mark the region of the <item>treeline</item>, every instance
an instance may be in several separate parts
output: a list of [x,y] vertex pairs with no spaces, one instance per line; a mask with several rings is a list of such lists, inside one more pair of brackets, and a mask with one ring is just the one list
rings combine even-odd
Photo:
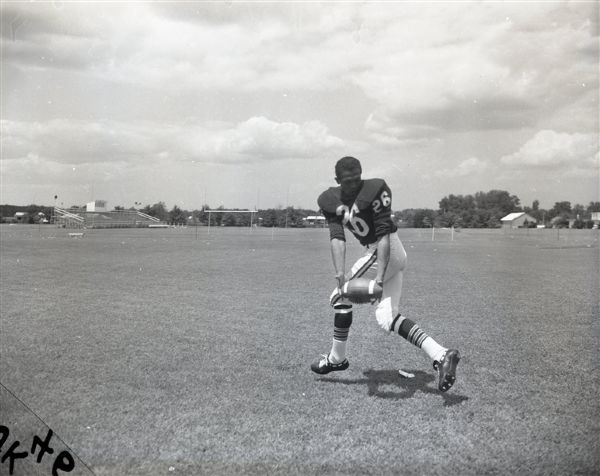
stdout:
[[[501,218],[513,212],[525,212],[535,219],[538,224],[543,224],[547,226],[562,227],[569,226],[571,221],[574,228],[591,228],[593,224],[591,217],[591,212],[600,212],[600,202],[591,202],[586,206],[579,204],[572,205],[569,201],[556,202],[551,209],[544,209],[539,207],[539,200],[534,200],[531,206],[522,206],[518,197],[502,190],[492,190],[488,192],[478,192],[473,195],[449,195],[440,200],[438,210],[428,209],[406,209],[395,214],[401,226],[416,228],[433,227],[496,228],[501,227]],[[530,226],[537,226],[532,221]]]
[[[501,219],[510,213],[523,211],[529,214],[539,224],[550,226],[569,226],[570,220],[575,228],[592,228],[591,212],[600,212],[600,202],[591,202],[586,206],[579,204],[572,205],[569,201],[556,202],[552,208],[548,209],[539,208],[539,200],[534,200],[531,206],[522,206],[518,197],[503,190],[492,190],[487,192],[480,191],[472,195],[449,195],[439,200],[439,209],[406,209],[394,212],[394,216],[398,225],[402,227],[418,228],[433,227],[496,228],[501,227]],[[270,227],[301,227],[305,225],[304,218],[321,214],[317,210],[288,207],[259,210],[252,218],[254,224]],[[200,210],[183,210],[176,206],[168,211],[163,201],[152,205],[148,205],[140,210],[170,224],[192,224],[207,225],[210,206],[205,204]],[[211,213],[211,225],[222,226],[250,226],[250,214]],[[224,210],[225,206],[220,206],[215,210]]]
[[44,218],[49,219],[52,215],[53,211],[53,207],[37,205],[33,204],[25,206],[7,205],[0,205],[0,215],[3,223],[5,217],[14,217],[17,212],[22,212],[27,214],[27,223],[32,224],[36,224],[44,220]]
[[[138,210],[173,225],[192,225],[207,226],[210,214],[210,226],[250,226],[251,222],[257,226],[276,227],[301,227],[305,226],[304,218],[318,214],[315,210],[300,209],[292,207],[260,210],[254,213],[233,213],[223,212],[226,208],[222,205],[213,209],[208,204],[197,210],[185,210],[175,205],[171,210],[167,210],[164,202],[159,202],[153,205],[148,205]],[[227,209],[237,211],[250,211],[241,209]],[[116,207],[117,210],[123,207]]]
[[[591,217],[591,212],[600,212],[600,202],[591,202],[586,206],[579,204],[572,205],[569,201],[556,202],[551,209],[540,208],[538,200],[534,200],[531,206],[522,206],[518,197],[502,190],[492,190],[487,192],[478,192],[473,195],[448,195],[440,200],[438,209],[405,209],[393,213],[398,226],[413,228],[439,227],[496,228],[501,226],[501,219],[509,213],[522,211],[527,213],[541,225],[560,227],[571,225],[576,228],[591,228],[593,224]],[[321,214],[316,210],[290,207],[264,209],[252,214],[248,213],[211,213],[227,209],[222,205],[214,209],[207,204],[203,205],[201,209],[187,210],[174,205],[169,211],[163,201],[136,209],[157,218],[166,223],[174,225],[192,225],[207,226],[210,212],[210,226],[248,226],[252,224],[268,227],[288,227],[292,228],[305,226],[305,218]],[[30,223],[36,223],[42,213],[47,217],[52,216],[52,207],[33,205],[24,206],[0,205],[0,213],[2,217],[12,217],[17,212],[26,212],[29,216]],[[123,206],[116,206],[113,210],[125,210]],[[74,206],[70,208],[86,208]],[[137,210],[131,206],[130,210]]]

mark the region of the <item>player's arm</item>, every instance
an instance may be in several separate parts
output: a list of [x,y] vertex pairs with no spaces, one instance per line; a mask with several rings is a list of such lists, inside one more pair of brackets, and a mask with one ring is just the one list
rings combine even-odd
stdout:
[[387,234],[381,237],[377,243],[377,274],[375,280],[377,283],[382,284],[389,261],[390,255],[390,236],[391,235]]
[[327,219],[330,233],[331,253],[335,271],[335,275],[339,289],[343,286],[345,279],[345,261],[346,247],[344,227],[339,216],[323,212]]
[[377,239],[377,269],[376,282],[382,283],[389,262],[390,254],[390,235],[395,229],[391,217],[392,211],[391,204],[392,202],[391,191],[385,182],[372,204],[373,208],[373,220],[375,228],[375,232]]
[[342,240],[338,238],[331,238],[331,251],[333,263],[335,271],[335,276],[338,284],[338,288],[342,289],[340,288],[343,286],[345,279],[345,264],[346,244],[345,240]]

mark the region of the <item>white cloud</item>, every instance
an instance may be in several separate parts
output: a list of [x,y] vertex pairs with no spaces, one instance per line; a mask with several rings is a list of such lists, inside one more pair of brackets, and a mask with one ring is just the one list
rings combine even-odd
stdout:
[[262,117],[254,117],[241,124],[234,130],[229,132],[227,139],[237,153],[250,157],[259,157],[269,159],[296,158],[314,158],[331,149],[339,149],[344,145],[342,140],[329,134],[327,128],[321,123],[317,121],[311,121],[300,125],[292,123],[277,123]]
[[218,162],[227,163],[243,161],[247,163],[285,159],[313,159],[343,147],[343,140],[331,135],[322,123],[315,121],[298,124],[287,122],[275,122],[263,117],[253,117],[239,124],[214,123],[172,125],[143,122],[132,123],[68,121],[62,119],[33,123],[3,120],[2,125],[2,151],[4,160],[19,160],[28,157],[37,157],[62,164],[92,164],[116,162],[145,163],[155,160],[182,160],[198,162]]
[[598,47],[594,20],[597,7],[591,4],[538,3],[534,5],[476,4],[458,3],[428,5],[390,4],[384,9],[369,4],[293,5],[195,4],[160,5],[148,4],[67,4],[62,8],[19,6],[6,7],[6,18],[24,18],[16,40],[3,42],[4,59],[27,68],[75,68],[102,80],[142,85],[183,95],[190,91],[221,91],[240,92],[337,89],[357,85],[374,104],[370,133],[381,143],[423,136],[423,130],[470,130],[535,126],[536,122],[587,92],[581,85],[597,86]]
[[501,162],[505,165],[522,168],[562,169],[566,171],[585,170],[598,172],[599,160],[598,134],[562,133],[550,130],[542,130],[537,133],[516,152],[502,157]]
[[[375,122],[382,124],[382,132],[402,126],[402,134],[412,133],[419,137],[423,126],[435,128],[438,132],[532,127],[588,92],[581,84],[597,85],[598,46],[592,22],[598,8],[591,5],[536,4],[532,6],[519,5],[512,9],[500,4],[477,5],[462,3],[434,7],[439,11],[428,17],[423,12],[434,13],[426,8],[401,21],[387,21],[386,26],[375,33],[377,40],[369,51],[370,59],[366,68],[355,76],[355,80],[378,105],[373,114]],[[597,103],[589,102],[585,114],[589,119],[597,107]],[[569,118],[563,117],[562,122],[567,123]]]
[[432,141],[437,141],[437,129],[428,125],[401,125],[385,114],[373,113],[367,117],[365,124],[365,128],[370,137],[374,142],[383,147],[394,148],[402,145],[423,144]]
[[444,178],[467,177],[481,174],[488,170],[488,164],[476,157],[472,157],[461,161],[455,168],[448,168],[436,171],[434,175],[437,177]]
[[[253,117],[239,123],[209,122],[186,124],[169,124],[145,122],[95,122],[56,120],[36,123],[2,120],[2,129],[0,173],[2,177],[2,196],[6,203],[35,200],[35,196],[48,198],[57,193],[67,201],[74,203],[100,196],[113,202],[131,203],[135,200],[158,201],[185,200],[199,207],[201,198],[195,193],[200,183],[203,189],[212,190],[208,197],[211,203],[225,203],[229,206],[254,203],[257,183],[266,188],[262,193],[263,205],[275,206],[266,200],[281,201],[281,194],[276,195],[278,184],[289,183],[291,175],[302,181],[304,176],[322,168],[323,159],[330,161],[340,154],[344,142],[332,135],[322,123],[313,120],[305,123],[276,122],[263,117]],[[314,202],[314,196],[294,196],[295,205]],[[303,184],[302,191],[310,190],[309,184]]]
[[71,164],[114,162],[133,160],[141,160],[161,149],[158,139],[149,128],[142,125],[105,122],[70,121],[65,119],[57,119],[45,122],[27,122],[2,120],[2,144],[3,160],[20,159],[33,156],[60,163]]
[[249,163],[261,161],[275,161],[285,159],[314,159],[340,149],[344,142],[340,139],[331,135],[323,124],[317,121],[312,121],[301,124],[288,122],[278,123],[263,117],[254,117],[235,125],[220,125],[216,128],[203,126],[180,129],[176,132],[177,139],[171,142],[173,155],[183,159],[204,162],[234,163],[239,162]]
[[[34,184],[43,177],[73,177],[73,170],[110,177],[127,167],[129,172],[147,163],[180,167],[179,181],[187,163],[234,164],[246,175],[276,167],[281,159],[331,158],[339,153],[370,157],[386,171],[394,164],[406,170],[405,181],[416,181],[427,173],[451,188],[476,176],[481,188],[498,179],[494,172],[518,170],[529,181],[538,179],[536,170],[543,167],[559,174],[580,170],[593,171],[598,148],[588,153],[589,135],[598,131],[598,4],[577,2],[500,3],[496,2],[390,3],[384,6],[368,3],[241,3],[237,2],[163,3],[6,3],[2,4],[3,159],[4,183]],[[298,181],[315,182],[314,170],[299,169]],[[132,172],[128,182],[139,180],[139,190],[148,184]],[[573,192],[584,194],[578,182]],[[531,146],[522,138],[531,133]],[[172,194],[179,189],[174,177]]]

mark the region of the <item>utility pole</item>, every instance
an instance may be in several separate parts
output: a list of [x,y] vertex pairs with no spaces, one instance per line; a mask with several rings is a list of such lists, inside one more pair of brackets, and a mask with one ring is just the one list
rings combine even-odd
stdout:
[[288,185],[287,193],[286,198],[286,203],[285,222],[285,228],[287,228],[288,220],[288,213],[289,201],[290,185]]

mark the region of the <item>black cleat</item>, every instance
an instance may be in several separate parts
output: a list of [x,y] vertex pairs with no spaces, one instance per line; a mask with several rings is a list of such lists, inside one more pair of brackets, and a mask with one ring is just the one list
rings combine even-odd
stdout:
[[458,350],[448,349],[442,358],[441,362],[434,361],[433,366],[438,372],[439,377],[438,384],[438,388],[441,392],[445,392],[452,387],[456,380],[456,368],[460,360],[460,355]]
[[316,373],[321,374],[326,374],[332,371],[341,371],[345,370],[349,367],[349,363],[348,359],[344,359],[344,361],[337,363],[332,363],[329,361],[328,354],[323,354],[321,359],[311,364],[311,370]]

